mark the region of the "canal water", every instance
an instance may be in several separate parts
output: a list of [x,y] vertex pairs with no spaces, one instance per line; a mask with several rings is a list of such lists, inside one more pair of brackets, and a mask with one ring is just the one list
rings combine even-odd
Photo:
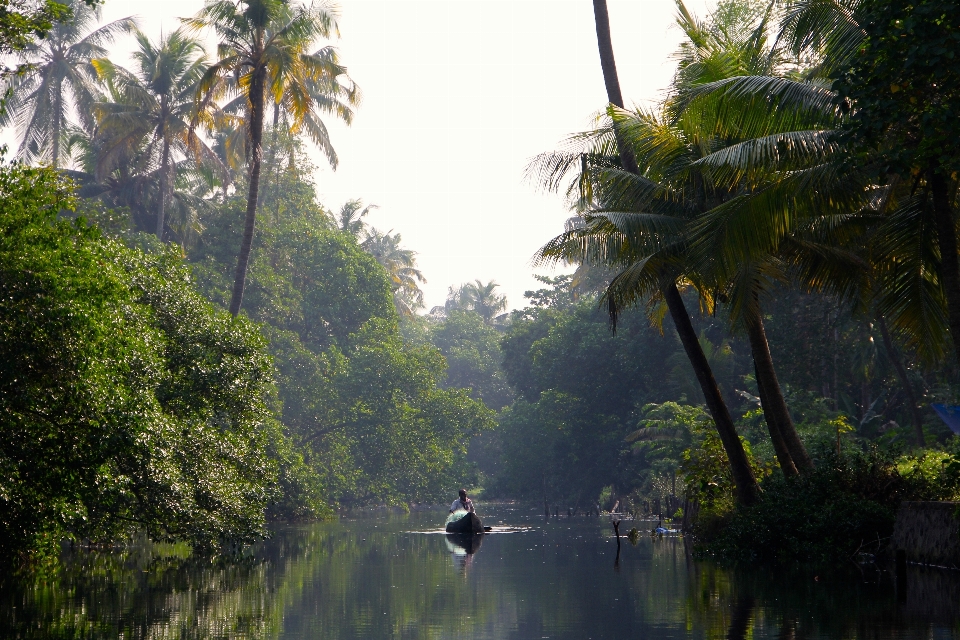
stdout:
[[[440,533],[445,511],[418,511],[408,514],[377,512],[341,518],[340,522],[284,527],[238,560],[195,558],[183,547],[142,545],[125,550],[69,553],[62,568],[42,578],[0,581],[0,638],[85,638],[166,639],[170,638],[295,639],[634,639],[700,638],[709,639],[903,638],[931,640],[960,637],[960,572],[910,566],[906,589],[898,591],[894,578],[873,566],[852,564],[827,573],[732,569],[692,558],[682,537],[641,535],[635,546],[623,538],[619,555],[608,519],[584,516],[544,520],[533,509],[507,506],[480,508],[480,516],[496,530],[479,540],[458,540]],[[656,523],[635,523],[647,532]]]

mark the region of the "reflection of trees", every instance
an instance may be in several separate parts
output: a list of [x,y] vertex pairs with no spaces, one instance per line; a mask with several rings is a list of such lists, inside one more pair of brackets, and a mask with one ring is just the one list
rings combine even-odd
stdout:
[[148,640],[166,638],[275,638],[279,635],[284,607],[302,588],[316,567],[302,560],[321,545],[322,536],[317,533],[292,539],[263,557],[220,560],[191,557],[185,547],[145,545],[128,551],[71,554],[53,576],[39,578],[28,584],[5,584],[0,587],[0,638],[140,638]]
[[[405,534],[411,520],[380,515],[341,525],[313,525],[283,529],[250,557],[233,563],[192,558],[174,547],[154,547],[115,553],[74,554],[55,575],[18,588],[0,584],[0,638],[241,638],[314,637],[327,639],[468,637],[525,638],[547,636],[579,637],[578,632],[588,628],[595,639],[672,635],[713,640],[776,637],[793,640],[857,637],[912,639],[929,636],[930,628],[953,629],[960,578],[944,572],[911,572],[907,603],[898,606],[892,583],[884,579],[871,583],[845,575],[824,575],[816,582],[810,572],[731,569],[692,559],[682,539],[664,538],[624,547],[619,574],[609,570],[615,549],[612,541],[598,542],[599,535],[609,535],[609,524],[598,521],[596,529],[578,519],[571,535],[541,531],[486,537],[469,573],[452,566],[444,536]],[[568,520],[554,525],[565,532]]]

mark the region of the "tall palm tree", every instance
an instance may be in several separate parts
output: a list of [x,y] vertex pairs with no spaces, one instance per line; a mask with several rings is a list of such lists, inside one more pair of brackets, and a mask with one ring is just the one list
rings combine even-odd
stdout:
[[198,100],[202,111],[207,105],[235,90],[245,101],[245,123],[249,154],[248,193],[243,236],[238,258],[229,310],[236,317],[241,307],[247,267],[254,233],[259,193],[262,158],[262,140],[267,96],[288,107],[292,126],[301,127],[319,107],[309,86],[329,71],[327,65],[308,52],[314,40],[338,35],[335,10],[324,4],[294,7],[283,0],[215,0],[205,6],[196,17],[185,22],[192,29],[213,29],[219,40],[218,61],[211,66],[201,81]]
[[132,72],[115,65],[105,58],[92,61],[100,77],[112,87],[117,100],[97,102],[94,106],[98,124],[94,143],[98,152],[96,174],[99,179],[137,157],[146,162],[157,183],[156,234],[162,241],[164,234],[165,210],[173,177],[172,170],[179,158],[187,158],[198,164],[206,164],[219,169],[224,180],[228,174],[217,156],[196,133],[193,123],[204,116],[196,113],[195,94],[207,67],[200,42],[178,29],[154,44],[139,29],[135,34],[137,48],[132,55],[136,66]]
[[423,275],[416,267],[416,252],[400,247],[401,238],[400,234],[383,233],[376,229],[371,229],[360,246],[383,266],[391,280],[394,302],[400,316],[412,316],[416,310],[423,307],[423,293],[417,284],[427,282]]
[[0,127],[15,123],[21,140],[17,155],[28,161],[49,161],[56,169],[62,165],[61,153],[65,143],[72,105],[81,126],[90,132],[95,124],[91,107],[100,97],[93,60],[107,55],[105,47],[118,36],[135,28],[135,19],[128,17],[90,30],[101,18],[100,6],[80,0],[65,0],[71,11],[71,18],[64,22],[56,22],[46,37],[31,44],[16,55],[24,65],[24,73],[12,76],[6,87],[11,93],[0,116]]
[[[738,500],[742,505],[756,501],[759,491],[757,481],[738,435],[732,419],[691,322],[676,284],[676,276],[667,276],[672,270],[668,263],[663,263],[660,270],[663,276],[657,287],[666,302],[684,348],[696,374],[730,463]],[[593,0],[595,21],[601,65],[609,104],[622,109],[624,105],[615,62],[610,31],[609,16],[606,0]],[[623,172],[628,176],[639,176],[639,167],[625,144],[620,144],[619,131],[614,131],[613,151]],[[610,311],[616,312],[615,302]]]

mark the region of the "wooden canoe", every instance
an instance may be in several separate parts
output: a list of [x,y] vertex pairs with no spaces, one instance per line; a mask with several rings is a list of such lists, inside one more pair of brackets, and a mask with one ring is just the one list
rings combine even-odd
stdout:
[[445,529],[447,533],[466,534],[484,534],[484,529],[482,523],[475,513],[468,513],[458,520],[447,523]]

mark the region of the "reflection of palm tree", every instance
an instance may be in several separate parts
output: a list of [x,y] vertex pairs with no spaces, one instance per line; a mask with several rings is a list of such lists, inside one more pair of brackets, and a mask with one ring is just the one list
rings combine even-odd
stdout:
[[198,82],[206,70],[200,42],[177,30],[160,40],[156,47],[142,32],[136,31],[138,47],[133,56],[137,69],[132,73],[103,59],[93,61],[100,74],[113,89],[118,101],[98,103],[95,108],[98,118],[95,146],[98,152],[96,174],[100,178],[137,158],[147,171],[156,167],[157,197],[156,235],[162,239],[165,220],[165,204],[172,181],[176,155],[187,157],[191,155],[209,164],[220,165],[219,159],[196,134],[190,124],[197,119],[194,106]]
[[384,268],[390,278],[393,291],[394,302],[398,312],[404,316],[412,316],[416,310],[423,307],[423,294],[418,285],[427,281],[416,267],[416,252],[400,247],[401,235],[397,234],[384,233],[372,228],[361,246],[364,250],[372,255]]
[[446,306],[447,310],[462,309],[473,311],[479,314],[487,324],[491,324],[498,315],[506,309],[507,301],[505,296],[497,294],[496,290],[500,286],[492,280],[485,284],[478,279],[471,283],[467,283],[456,289],[450,287]]
[[18,154],[28,160],[48,160],[56,168],[61,165],[61,153],[67,132],[69,103],[68,98],[72,98],[81,125],[88,131],[93,130],[94,120],[90,107],[101,95],[95,83],[97,74],[92,61],[108,54],[104,46],[112,42],[116,36],[133,28],[136,22],[130,17],[115,21],[83,35],[101,17],[100,8],[79,0],[66,0],[73,14],[68,22],[57,22],[46,37],[27,47],[19,56],[27,66],[23,75],[14,76],[10,82],[11,94],[0,117],[0,127],[14,122],[22,138]]
[[327,72],[326,63],[307,52],[313,41],[320,37],[329,37],[337,32],[335,13],[326,5],[293,8],[283,0],[215,0],[205,6],[198,15],[186,23],[193,29],[212,28],[219,38],[219,60],[211,66],[200,83],[200,98],[202,107],[233,90],[244,99],[244,117],[249,163],[247,204],[244,227],[229,310],[234,317],[240,310],[255,225],[260,183],[265,104],[268,95],[288,109],[293,128],[305,125],[319,105],[308,87]]

